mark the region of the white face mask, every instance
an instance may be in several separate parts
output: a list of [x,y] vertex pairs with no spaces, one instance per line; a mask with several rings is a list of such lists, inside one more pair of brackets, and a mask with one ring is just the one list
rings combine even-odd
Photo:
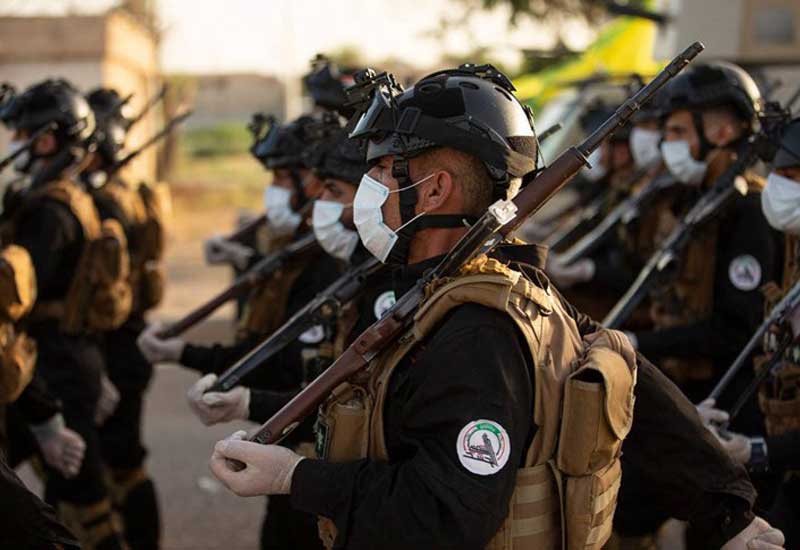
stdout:
[[346,260],[350,258],[358,243],[359,237],[357,232],[348,229],[341,223],[341,216],[346,205],[333,201],[315,200],[312,215],[313,228],[316,238],[324,250],[329,254],[339,259]]
[[[30,149],[23,152],[14,160],[13,165],[14,169],[18,172],[26,172],[30,165],[31,164]],[[21,149],[25,148],[29,145],[27,140],[16,140],[9,143],[7,151],[9,157]]]
[[591,168],[585,166],[581,169],[583,176],[591,182],[595,182],[600,180],[607,174],[607,170],[603,162],[603,157],[602,148],[596,149],[589,155],[587,159],[591,166]]
[[301,223],[302,219],[299,213],[293,211],[291,207],[291,191],[278,186],[271,185],[266,188],[264,195],[264,200],[268,222],[270,227],[277,236],[284,236],[293,233]]
[[[395,231],[388,227],[383,221],[383,216],[381,208],[391,193],[401,192],[401,190],[390,191],[388,187],[368,175],[364,174],[355,196],[353,207],[354,223],[363,244],[376,258],[385,263],[391,251],[398,239],[398,232],[406,226],[425,214],[425,212],[420,213]],[[404,189],[418,185],[435,175],[431,174]]]
[[661,133],[656,130],[634,127],[631,131],[629,141],[632,157],[637,168],[647,168],[656,165],[661,158],[661,153],[659,148],[659,144],[661,140]]
[[664,162],[668,170],[679,182],[689,185],[697,185],[703,182],[707,168],[707,163],[695,160],[691,155],[689,144],[683,140],[678,141],[665,141],[661,143],[661,151]]
[[800,182],[785,177],[771,172],[767,179],[767,183],[761,194],[761,201],[763,213],[771,226],[780,231],[800,236]]

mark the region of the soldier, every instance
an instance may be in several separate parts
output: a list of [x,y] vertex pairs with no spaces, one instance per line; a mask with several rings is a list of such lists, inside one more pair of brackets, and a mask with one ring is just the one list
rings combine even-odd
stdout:
[[[5,410],[8,405],[16,401],[33,377],[35,358],[35,344],[16,325],[30,310],[35,300],[36,288],[32,262],[26,251],[18,246],[12,245],[0,250],[0,505],[3,509],[0,519],[0,545],[9,548],[38,548],[79,547],[78,542],[71,533],[56,520],[53,509],[28,490],[6,462],[5,453]],[[82,446],[81,454],[68,458],[78,463],[71,468],[77,473],[82,459]]]
[[[434,288],[416,316],[413,330],[375,358],[363,376],[342,385],[321,409],[317,430],[323,459],[305,459],[282,447],[228,439],[217,443],[210,463],[213,473],[238,495],[287,494],[296,508],[321,515],[321,536],[331,548],[560,548],[563,523],[569,543],[599,549],[609,536],[620,472],[619,448],[632,423],[634,379],[637,375],[636,422],[626,442],[626,461],[659,462],[659,473],[647,481],[663,488],[671,509],[705,527],[710,547],[742,548],[759,538],[781,545],[781,536],[749,512],[752,487],[705,432],[692,408],[645,360],[637,359],[622,333],[603,330],[563,301],[542,272],[545,253],[538,247],[507,245],[493,258],[481,257],[463,268],[461,276]],[[355,127],[354,136],[369,139],[367,159],[373,166],[360,183],[354,204],[354,221],[365,247],[379,259],[402,264],[394,288],[401,295],[464,235],[463,223],[476,219],[495,199],[518,189],[522,176],[534,170],[537,145],[528,113],[514,98],[510,81],[490,66],[468,66],[427,76],[410,89],[391,98],[381,88]],[[608,376],[614,379],[613,413],[588,414],[587,401],[576,394],[562,403],[562,392],[577,388],[567,381],[573,359],[599,376],[574,381],[590,385]],[[669,459],[677,454],[703,461],[676,469]],[[560,506],[555,476],[567,487],[565,509]],[[591,427],[586,440],[567,426]],[[244,470],[230,469],[227,458],[244,462]],[[598,442],[594,429],[610,435]],[[592,362],[595,352],[606,358]]]
[[[139,344],[145,356],[154,362],[176,362],[205,374],[222,372],[283,324],[288,318],[336,279],[342,270],[341,261],[317,247],[290,262],[265,281],[251,293],[240,322],[236,344],[204,346],[186,343],[182,338],[159,339],[157,334],[164,326],[154,323],[141,335]],[[323,190],[322,181],[305,163],[303,152],[313,145],[306,133],[311,120],[304,117],[270,133],[254,146],[254,153],[274,175],[273,181],[266,191],[267,224],[273,249],[283,246],[308,232],[312,204]],[[246,377],[245,384],[274,392],[295,392],[332,361],[332,342],[335,327],[322,324],[311,328],[274,359],[270,368],[260,370]],[[268,512],[262,525],[261,548],[317,548],[320,542],[314,533],[315,520],[312,516],[292,511],[286,498],[276,497],[268,500]],[[306,432],[300,431],[285,442],[305,453],[310,452],[310,427]],[[208,387],[210,378],[201,381]]]
[[138,190],[121,178],[116,171],[129,122],[121,110],[122,99],[114,89],[97,88],[85,96],[98,123],[93,137],[97,148],[88,157],[88,163],[81,177],[103,220],[112,219],[120,223],[125,233],[131,262],[129,279],[133,294],[131,314],[121,327],[103,334],[103,348],[109,378],[120,393],[119,404],[100,427],[100,440],[113,488],[114,503],[123,521],[126,541],[132,550],[159,548],[160,530],[159,509],[155,486],[145,467],[147,452],[142,440],[142,419],[144,394],[153,375],[153,367],[139,351],[136,340],[146,325],[145,313],[160,303],[163,286],[163,272],[160,262],[164,239],[163,222],[159,215],[160,209],[149,202],[154,193],[145,183]]
[[105,550],[123,548],[119,524],[114,515],[106,482],[97,425],[111,410],[98,406],[111,385],[107,381],[102,353],[96,341],[96,334],[120,324],[127,316],[130,306],[130,289],[126,280],[127,256],[124,234],[118,224],[101,222],[90,197],[73,178],[85,157],[87,144],[95,125],[91,109],[77,90],[63,80],[48,80],[31,87],[4,107],[2,121],[14,131],[14,140],[24,140],[47,127],[33,142],[19,167],[31,176],[30,184],[19,199],[9,225],[10,241],[26,249],[31,256],[36,275],[38,297],[27,326],[28,332],[38,345],[37,372],[63,405],[63,423],[49,426],[48,431],[60,429],[65,424],[86,441],[86,452],[77,475],[69,478],[57,469],[47,466],[47,496],[56,504],[60,516],[74,530],[85,547]]
[[[764,304],[758,287],[773,276],[777,258],[774,235],[761,212],[759,192],[764,182],[748,170],[741,175],[749,188],[745,196],[739,194],[717,214],[716,218],[697,232],[679,260],[679,272],[651,294],[651,313],[654,329],[633,332],[633,338],[642,354],[653,358],[693,401],[698,402],[708,394],[714,381],[732,361],[758,326]],[[652,214],[658,218],[655,239],[658,243],[673,229],[680,218],[734,161],[748,137],[757,128],[761,102],[760,94],[752,78],[740,68],[724,62],[689,68],[667,86],[661,106],[664,111],[662,154],[667,169],[682,186]],[[758,430],[758,421],[750,418],[749,433]]]
[[[792,548],[800,545],[798,514],[800,510],[800,478],[797,473],[800,469],[800,393],[798,360],[800,353],[797,346],[792,346],[784,352],[779,369],[761,388],[758,400],[765,418],[766,432],[765,437],[755,437],[728,431],[723,436],[712,421],[725,424],[729,420],[727,412],[714,408],[714,400],[703,401],[699,408],[709,428],[719,439],[720,443],[734,459],[756,473],[768,470],[784,479],[768,517],[786,533],[787,547]],[[764,287],[767,298],[767,312],[790,289],[800,280],[799,264],[800,242],[800,119],[795,119],[786,129],[761,198],[763,212],[772,227],[784,233],[783,269],[780,278]],[[800,332],[800,309],[793,314],[791,327],[778,327],[779,330],[791,330],[795,339]],[[765,351],[774,350],[775,338],[773,333],[765,343]]]

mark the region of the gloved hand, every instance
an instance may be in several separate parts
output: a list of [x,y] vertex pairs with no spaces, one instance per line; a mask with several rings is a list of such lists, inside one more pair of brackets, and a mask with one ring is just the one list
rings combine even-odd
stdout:
[[186,344],[184,340],[180,338],[161,339],[156,335],[166,327],[162,322],[154,322],[149,325],[140,335],[137,340],[137,345],[144,356],[150,363],[169,362],[178,362]]
[[779,530],[772,527],[762,518],[756,517],[749,525],[732,539],[727,542],[720,550],[781,550],[785,541],[783,533]]
[[707,427],[714,425],[721,425],[727,423],[729,420],[729,414],[725,411],[715,408],[715,400],[710,398],[703,401],[696,407],[704,425]]
[[57,414],[45,423],[30,426],[32,432],[40,449],[45,462],[58,471],[66,478],[73,478],[80,470],[86,447],[84,440],[80,435],[66,427],[61,414]]
[[[247,434],[243,431],[238,431],[228,438],[216,444],[209,463],[212,473],[233,492],[239,496],[247,496],[289,494],[294,470],[303,457],[284,447],[273,445],[264,445],[242,440]],[[231,469],[225,460],[234,459],[244,463],[246,467],[238,472]]]
[[254,253],[252,249],[239,243],[226,240],[222,235],[215,235],[204,242],[204,250],[206,262],[212,265],[225,264],[232,264],[241,270],[245,269]]
[[103,425],[107,419],[111,416],[116,409],[120,399],[120,395],[118,390],[105,373],[101,374],[101,392],[97,403],[95,415],[95,423],[99,426]]
[[591,281],[594,276],[596,268],[594,261],[588,258],[584,258],[569,265],[565,265],[559,260],[557,256],[553,256],[547,263],[546,268],[546,273],[556,284],[559,288],[568,288],[576,284]]
[[187,396],[191,410],[201,421],[204,425],[209,426],[214,424],[236,420],[246,420],[249,416],[250,389],[238,386],[227,392],[213,392],[205,393],[217,380],[217,374],[208,374],[196,382],[187,392]]

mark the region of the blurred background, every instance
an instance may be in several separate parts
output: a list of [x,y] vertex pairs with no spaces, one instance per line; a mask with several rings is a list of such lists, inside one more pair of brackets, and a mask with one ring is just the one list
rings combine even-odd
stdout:
[[[520,98],[533,106],[539,131],[559,121],[566,127],[545,143],[544,158],[550,160],[581,136],[578,120],[585,107],[602,98],[610,102],[621,100],[637,82],[653,75],[669,58],[691,42],[699,39],[707,46],[702,58],[730,60],[750,70],[768,98],[785,101],[800,93],[800,0],[433,0],[400,2],[388,0],[224,0],[0,0],[0,79],[22,89],[47,77],[65,77],[85,91],[99,85],[114,87],[123,95],[133,94],[130,104],[135,112],[166,83],[169,87],[165,100],[135,127],[126,145],[134,150],[179,110],[189,106],[195,112],[179,131],[135,159],[123,175],[131,180],[168,181],[175,206],[167,258],[171,286],[157,317],[174,319],[224,287],[231,280],[228,270],[204,266],[201,241],[212,234],[229,232],[243,212],[261,210],[261,194],[269,177],[248,152],[251,138],[245,126],[254,112],[266,112],[286,121],[312,108],[301,83],[315,54],[324,53],[346,72],[368,66],[391,71],[407,84],[432,71],[466,62],[493,63],[513,77]],[[170,550],[224,548],[231,550],[255,548],[263,501],[233,498],[212,479],[205,466],[213,442],[234,430],[231,426],[206,429],[191,417],[183,396],[194,375],[169,366],[160,368],[149,397],[146,430],[151,453],[150,467],[160,488],[165,527],[164,548]],[[224,309],[190,335],[197,340],[229,339],[232,309]],[[0,129],[0,151],[8,145],[8,133]]]

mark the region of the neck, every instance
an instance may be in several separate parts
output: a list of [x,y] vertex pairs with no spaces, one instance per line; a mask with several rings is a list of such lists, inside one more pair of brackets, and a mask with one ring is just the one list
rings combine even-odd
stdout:
[[415,264],[437,256],[445,254],[449,252],[467,231],[467,228],[429,228],[418,231],[414,236],[409,248],[408,260],[408,264]]

